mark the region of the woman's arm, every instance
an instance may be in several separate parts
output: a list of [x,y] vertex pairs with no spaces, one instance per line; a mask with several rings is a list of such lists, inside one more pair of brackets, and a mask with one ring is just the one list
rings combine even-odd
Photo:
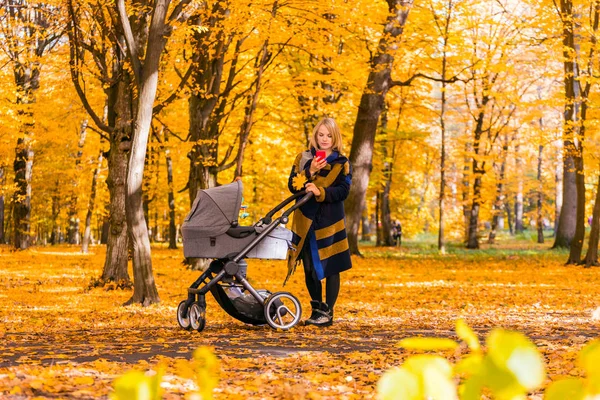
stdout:
[[325,159],[316,161],[314,157],[303,164],[302,170],[300,170],[303,153],[302,153],[297,156],[292,168],[288,182],[288,189],[294,194],[305,189],[303,188],[307,182],[311,182],[316,176],[318,171],[325,167],[327,163]]
[[340,171],[340,176],[336,180],[337,184],[324,188],[320,187],[318,188],[321,193],[320,195],[316,197],[317,202],[333,203],[343,201],[347,198],[349,193],[351,182],[352,176],[350,164],[346,164],[341,172]]

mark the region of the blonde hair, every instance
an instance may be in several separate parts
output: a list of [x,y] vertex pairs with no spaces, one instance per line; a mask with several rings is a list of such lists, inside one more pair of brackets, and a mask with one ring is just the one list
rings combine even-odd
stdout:
[[310,138],[310,146],[316,149],[319,149],[318,145],[317,138],[318,131],[321,126],[325,126],[327,130],[332,136],[332,150],[334,150],[341,154],[343,145],[342,142],[342,136],[339,128],[337,124],[333,118],[325,117],[319,121],[316,125],[313,130],[312,136]]

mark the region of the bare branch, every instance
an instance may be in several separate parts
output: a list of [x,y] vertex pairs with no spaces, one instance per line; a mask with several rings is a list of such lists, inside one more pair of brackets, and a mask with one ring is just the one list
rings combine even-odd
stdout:
[[168,127],[163,121],[156,116],[154,116],[154,120],[155,119],[160,123],[166,131],[176,138],[182,142],[187,142],[189,139],[190,135],[188,132],[188,136],[184,139],[183,139],[177,134],[170,129]]
[[117,9],[118,9],[119,20],[120,20],[127,46],[137,83],[140,84],[141,80],[142,65],[137,51],[137,47],[133,35],[130,23],[128,18],[124,0],[116,0]]
[[180,92],[187,83],[194,69],[193,67],[194,63],[191,63],[186,72],[184,76],[182,76],[179,84],[172,94],[159,104],[153,108],[153,114],[157,114],[174,100],[175,100]]
[[191,3],[191,0],[181,0],[174,8],[171,14],[168,18],[168,22],[171,22],[175,20],[180,20],[180,16],[181,18],[183,14],[183,11],[188,4]]
[[77,32],[77,19],[72,0],[69,0],[68,10],[70,18],[70,22],[67,31],[69,39],[71,43],[69,52],[70,56],[69,64],[71,76],[73,82],[77,93],[84,107],[98,128],[107,133],[112,133],[114,128],[104,124],[102,120],[95,112],[91,106],[81,85],[79,78],[79,67],[78,58],[76,50],[80,48]]

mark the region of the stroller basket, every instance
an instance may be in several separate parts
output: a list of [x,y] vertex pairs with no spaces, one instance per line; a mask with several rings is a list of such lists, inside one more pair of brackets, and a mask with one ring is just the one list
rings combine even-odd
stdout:
[[[289,216],[293,211],[311,199],[312,194],[301,192],[291,196],[278,205],[253,226],[239,226],[237,221],[242,199],[242,184],[240,180],[230,184],[199,191],[190,211],[182,226],[182,232],[185,257],[214,259],[207,270],[188,288],[188,298],[180,303],[177,310],[177,321],[183,329],[201,331],[205,328],[206,293],[210,291],[222,308],[229,314],[240,321],[254,325],[267,324],[276,329],[289,329],[297,324],[301,316],[301,306],[299,300],[288,292],[271,293],[263,289],[255,290],[246,278],[247,258],[276,259],[285,260],[292,238],[292,232],[279,225],[288,223]],[[302,196],[304,197],[273,221],[274,214]]]

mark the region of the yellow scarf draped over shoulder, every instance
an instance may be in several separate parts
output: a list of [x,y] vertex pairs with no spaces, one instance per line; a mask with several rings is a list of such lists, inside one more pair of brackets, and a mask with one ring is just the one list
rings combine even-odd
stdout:
[[[293,216],[291,230],[296,236],[291,248],[288,250],[287,259],[288,272],[284,282],[284,285],[295,271],[297,266],[301,261],[299,257],[308,233],[321,203],[325,198],[325,189],[333,184],[344,167],[344,164],[329,164],[320,171],[315,178],[306,179],[303,168],[309,160],[302,164],[302,153],[295,160],[293,172],[293,185],[296,190],[301,190],[307,182],[311,182],[315,184],[321,193],[318,197],[312,199],[300,208],[294,211]],[[299,239],[299,241],[295,243]]]

